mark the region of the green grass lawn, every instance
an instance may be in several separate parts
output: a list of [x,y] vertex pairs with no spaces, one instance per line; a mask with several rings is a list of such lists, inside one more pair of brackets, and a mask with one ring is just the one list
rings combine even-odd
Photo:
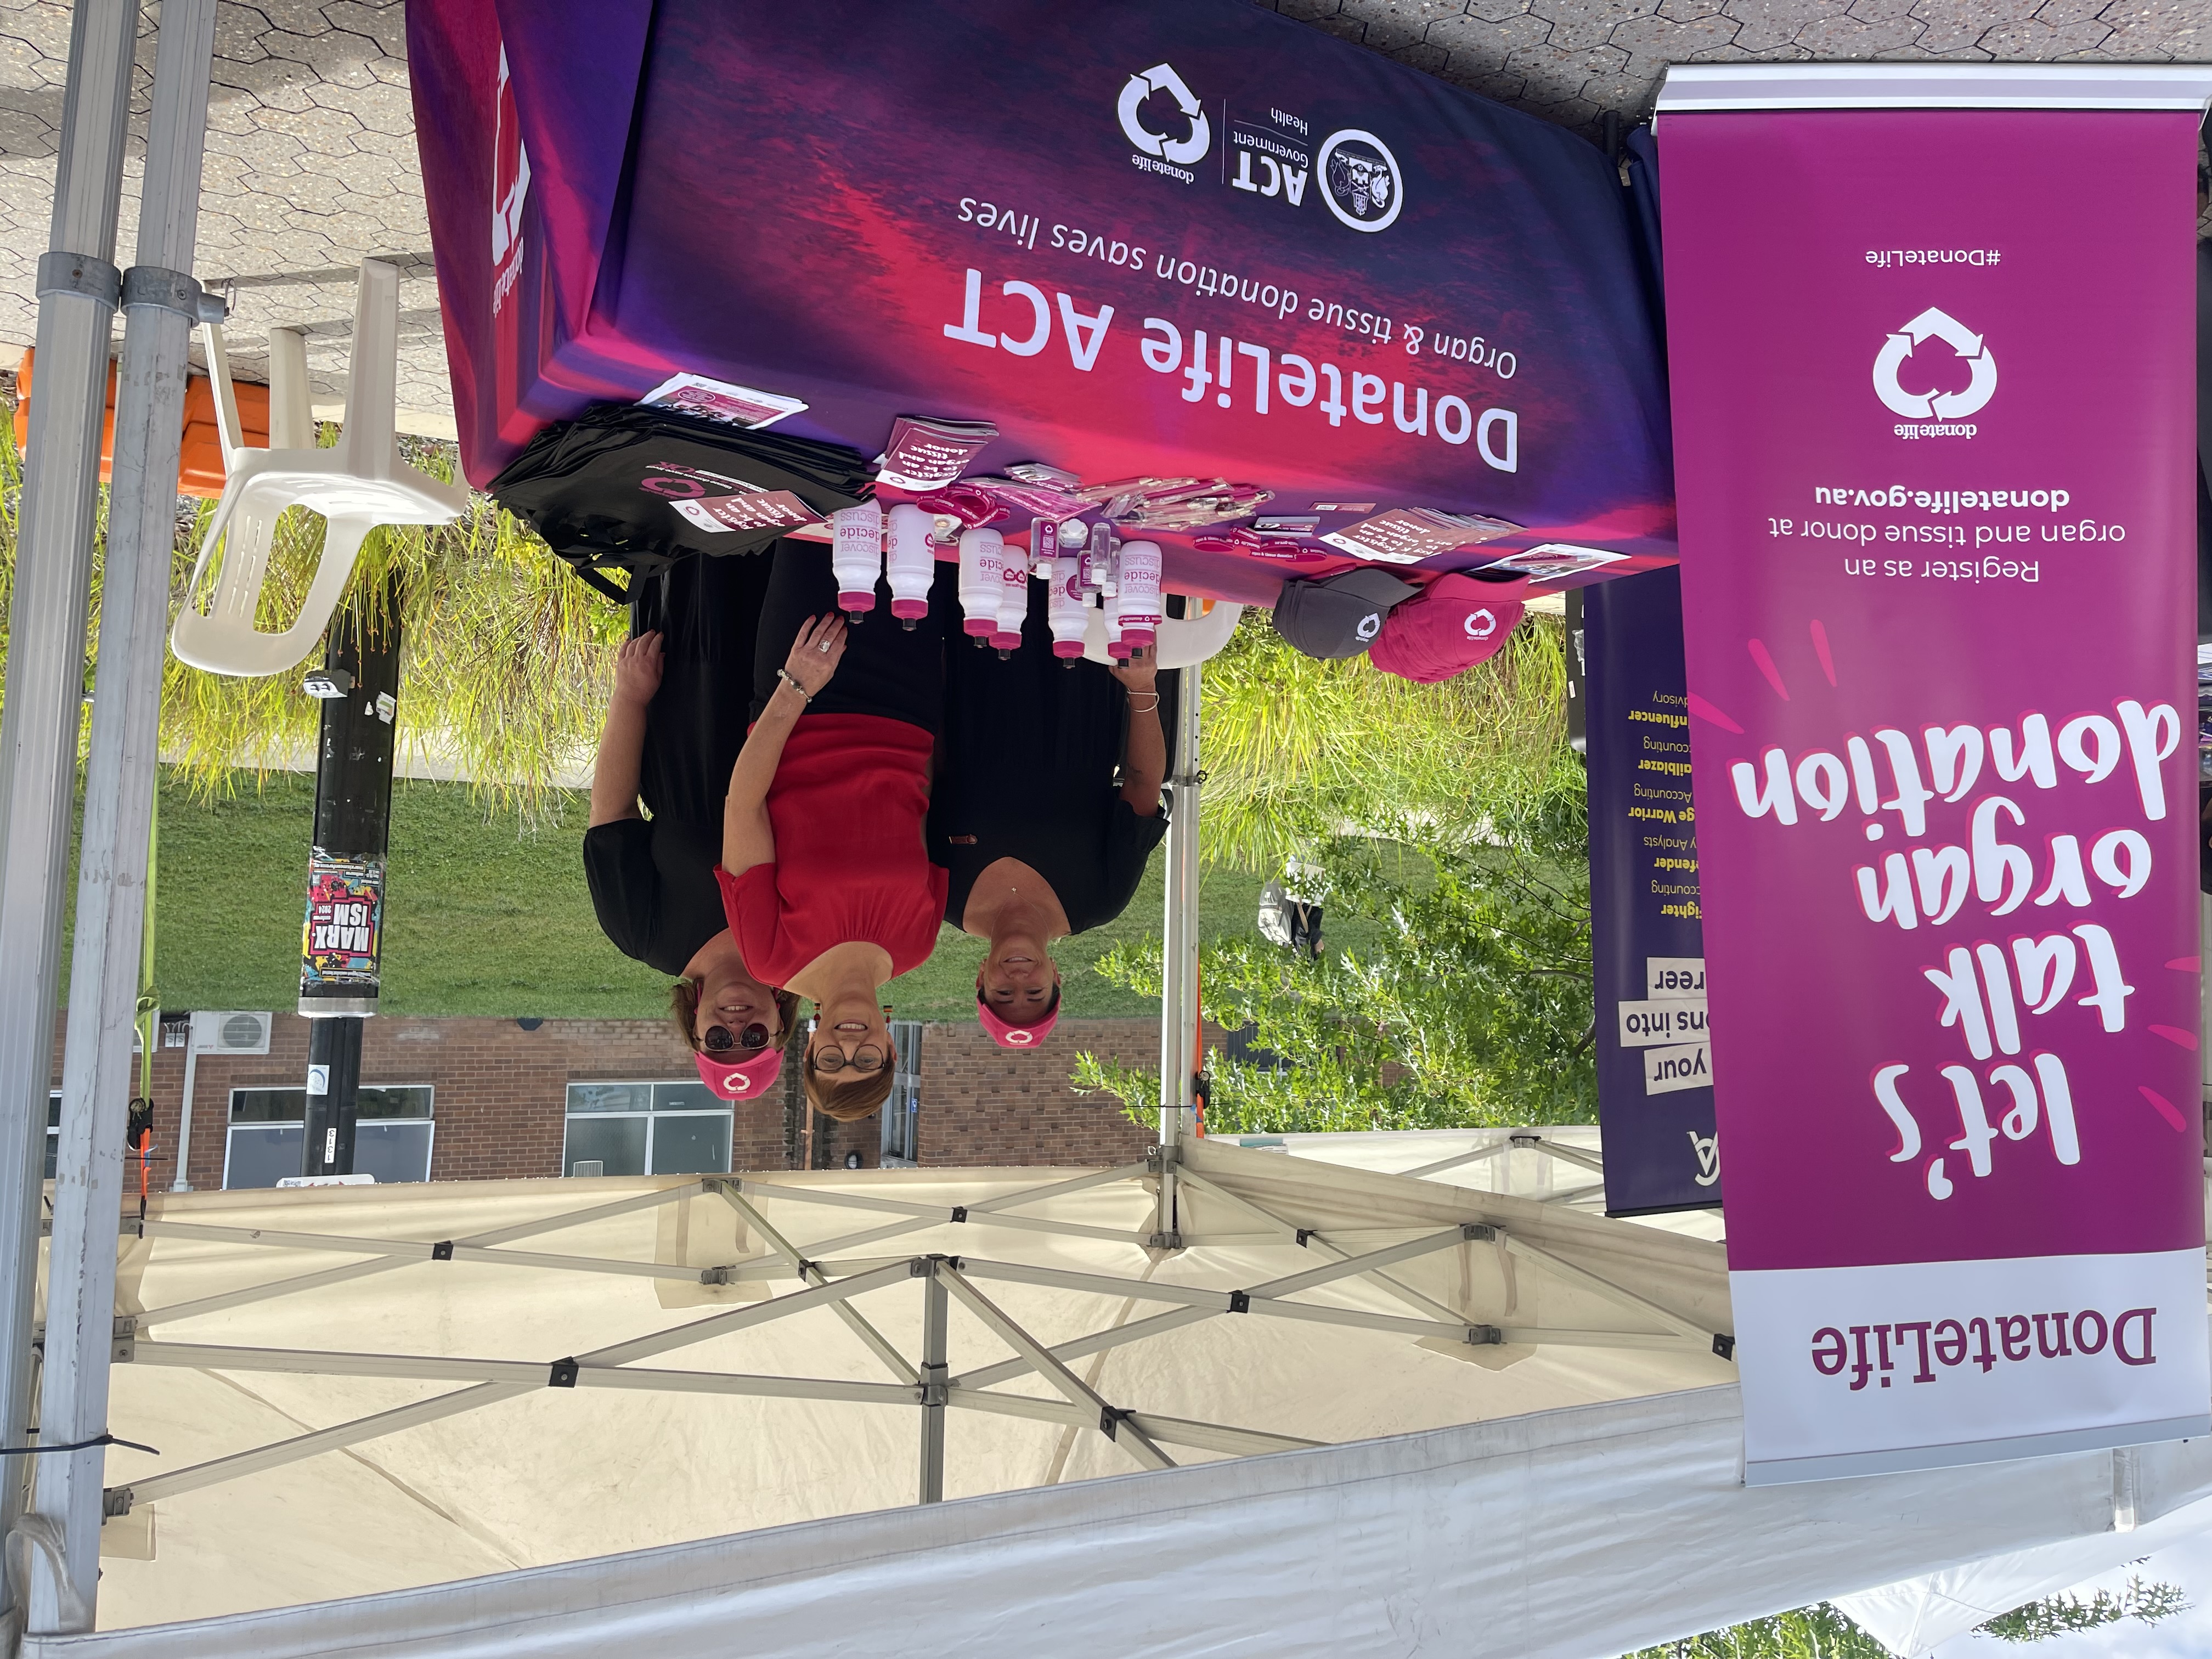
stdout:
[[[665,1010],[666,980],[617,952],[597,929],[579,851],[587,815],[580,793],[567,802],[558,823],[531,832],[472,796],[466,785],[402,781],[394,787],[381,1005],[386,1012],[428,1016],[583,1018],[653,1017]],[[166,778],[161,803],[156,988],[165,1008],[290,1008],[295,1003],[313,793],[311,776],[275,773],[257,787],[246,775],[233,797],[204,804]],[[1090,972],[1090,963],[1115,945],[1161,933],[1164,848],[1157,853],[1131,906],[1116,922],[1064,943],[1065,1010],[1078,1017],[1153,1016],[1158,1007]],[[973,1009],[973,980],[984,944],[945,928],[928,963],[893,982],[891,1000],[902,1018],[966,1019]],[[1261,877],[1214,871],[1201,884],[1202,935],[1250,934]]]

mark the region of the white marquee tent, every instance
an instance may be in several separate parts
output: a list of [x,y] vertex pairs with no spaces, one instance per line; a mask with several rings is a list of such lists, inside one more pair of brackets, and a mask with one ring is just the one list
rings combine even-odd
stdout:
[[[642,1642],[659,1656],[951,1651],[981,1655],[1411,1652],[1434,1641],[1461,1653],[1589,1658],[1819,1598],[1891,1586],[1852,1605],[1880,1635],[1922,1648],[2016,1583],[2078,1580],[2212,1514],[2212,1452],[2197,1443],[1759,1491],[1742,1487],[1722,1252],[1710,1239],[1598,1216],[1591,1132],[1486,1132],[1189,1142],[1171,1162],[1110,1170],[909,1170],[178,1194],[159,1204],[123,1259],[112,1429],[161,1453],[113,1449],[98,1634],[30,1638],[27,1656],[593,1655]],[[1169,1182],[1181,1249],[1154,1237]]]

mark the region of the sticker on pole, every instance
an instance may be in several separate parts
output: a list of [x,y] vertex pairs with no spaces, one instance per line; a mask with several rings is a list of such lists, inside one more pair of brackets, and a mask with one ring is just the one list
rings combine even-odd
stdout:
[[381,898],[386,862],[380,858],[346,858],[315,848],[311,857],[309,891],[302,937],[301,984],[303,992],[314,986],[377,986],[380,978]]

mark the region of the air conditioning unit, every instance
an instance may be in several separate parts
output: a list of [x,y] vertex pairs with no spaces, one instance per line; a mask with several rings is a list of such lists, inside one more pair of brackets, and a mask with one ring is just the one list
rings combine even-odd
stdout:
[[216,1011],[193,1012],[191,1052],[204,1054],[266,1055],[270,1051],[273,1015],[268,1012]]

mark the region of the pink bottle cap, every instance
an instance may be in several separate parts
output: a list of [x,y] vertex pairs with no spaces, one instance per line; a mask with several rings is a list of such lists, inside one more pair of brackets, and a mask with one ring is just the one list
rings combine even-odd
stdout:
[[1107,649],[1109,656],[1117,660],[1127,660],[1133,653],[1133,649],[1125,638],[1108,641]]
[[990,644],[995,648],[1002,652],[1009,652],[1019,647],[1022,639],[1018,633],[994,631],[990,638]]
[[840,609],[848,613],[861,613],[872,610],[876,603],[876,596],[873,592],[851,592],[841,591],[838,599]]
[[1076,659],[1082,657],[1084,647],[1081,641],[1073,640],[1054,640],[1053,646],[1053,652],[1055,657],[1065,659]]
[[1128,647],[1131,651],[1152,646],[1155,642],[1155,630],[1150,628],[1143,628],[1124,624],[1121,643]]
[[970,637],[985,638],[996,634],[995,618],[969,617],[963,621],[963,632]]
[[894,599],[890,608],[894,616],[903,620],[917,620],[927,617],[928,611],[927,600],[921,599]]

